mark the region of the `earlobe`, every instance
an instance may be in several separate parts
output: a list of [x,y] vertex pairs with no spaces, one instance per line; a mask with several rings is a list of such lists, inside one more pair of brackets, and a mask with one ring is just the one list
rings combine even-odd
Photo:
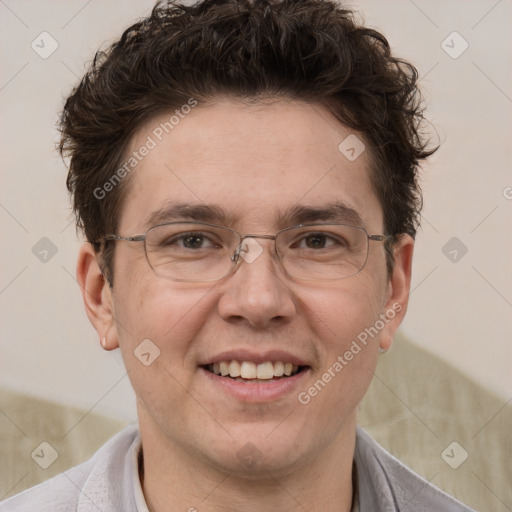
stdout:
[[414,245],[414,240],[408,235],[401,235],[394,249],[394,265],[392,273],[388,283],[387,295],[383,313],[386,315],[387,322],[380,336],[380,347],[381,351],[385,351],[389,349],[392,343],[394,336],[406,313],[409,298],[412,267],[412,260]]
[[76,271],[77,277],[81,290],[86,313],[91,323],[97,331],[101,345],[106,350],[111,350],[119,347],[116,326],[113,311],[112,292],[108,283],[101,270],[98,260],[98,256],[93,247],[90,243],[84,243],[79,252]]

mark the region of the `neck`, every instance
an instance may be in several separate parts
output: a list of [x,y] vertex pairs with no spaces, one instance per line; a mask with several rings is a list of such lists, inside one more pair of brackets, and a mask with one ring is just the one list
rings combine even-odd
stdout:
[[229,472],[209,464],[205,460],[174,444],[159,431],[141,423],[141,433],[144,457],[143,469],[140,473],[141,482],[149,512],[172,512],[176,511],[203,512],[259,512],[263,510],[277,510],[284,512],[302,510],[321,510],[325,512],[350,512],[353,495],[352,467],[355,444],[355,420],[344,434],[338,437],[312,458],[303,461],[287,471],[260,473],[254,478],[235,471]]

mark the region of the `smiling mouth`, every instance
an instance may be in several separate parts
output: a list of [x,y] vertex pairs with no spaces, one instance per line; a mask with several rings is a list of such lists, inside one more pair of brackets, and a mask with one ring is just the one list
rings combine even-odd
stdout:
[[285,379],[293,376],[308,368],[307,366],[298,366],[288,362],[278,361],[269,361],[258,364],[248,361],[242,361],[232,360],[204,365],[203,368],[212,373],[218,376],[232,379],[239,382],[260,382]]

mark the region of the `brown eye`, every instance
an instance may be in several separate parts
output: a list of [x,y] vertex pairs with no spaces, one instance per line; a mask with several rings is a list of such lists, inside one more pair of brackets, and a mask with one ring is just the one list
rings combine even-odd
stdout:
[[200,232],[183,232],[185,233],[180,233],[173,236],[167,237],[161,241],[158,245],[167,248],[173,248],[177,250],[182,249],[196,250],[203,249],[214,248],[219,247],[219,244],[214,242],[210,236]]
[[305,238],[305,242],[307,247],[313,249],[325,248],[327,242],[327,238],[325,235],[319,234],[315,234],[309,236]]
[[335,238],[327,233],[317,232],[319,233],[308,233],[304,235],[293,244],[293,248],[302,249],[309,249],[316,250],[328,248],[335,246],[335,245],[340,246],[344,245],[343,240],[339,240],[338,237]]
[[183,245],[185,248],[194,249],[198,249],[203,247],[203,242],[205,241],[205,237],[202,235],[192,234],[194,235],[188,235],[184,237],[183,237],[182,241]]

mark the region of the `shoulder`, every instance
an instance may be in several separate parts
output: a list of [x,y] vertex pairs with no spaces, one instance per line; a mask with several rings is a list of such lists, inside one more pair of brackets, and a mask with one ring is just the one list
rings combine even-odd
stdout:
[[89,461],[70,469],[57,476],[0,503],[0,512],[64,512],[76,511],[83,512],[100,509],[105,512],[117,509],[111,507],[119,504],[116,495],[122,492],[123,483],[126,479],[124,474],[126,466],[125,459],[129,456],[130,448],[139,438],[138,426],[129,426],[120,432],[99,449]]
[[362,429],[358,426],[356,448],[354,458],[357,470],[357,479],[359,499],[361,510],[373,510],[378,503],[380,509],[387,512],[397,511],[404,512],[408,511],[413,512],[473,512],[472,510],[431,484],[408,468],[385,450]]

